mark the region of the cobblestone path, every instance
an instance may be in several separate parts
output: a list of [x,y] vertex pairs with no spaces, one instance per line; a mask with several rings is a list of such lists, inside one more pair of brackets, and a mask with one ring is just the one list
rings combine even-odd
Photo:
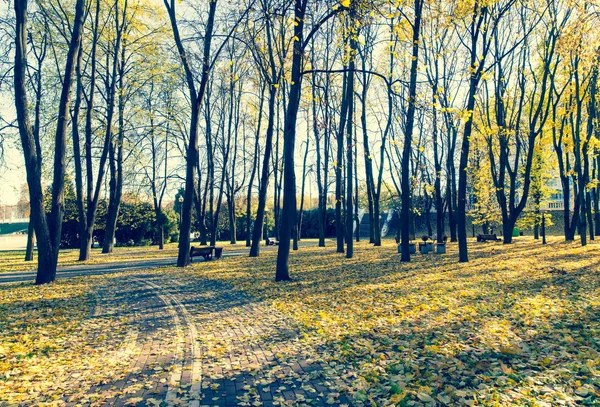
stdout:
[[207,279],[196,279],[192,282],[171,273],[153,273],[149,274],[135,274],[114,278],[113,293],[100,292],[92,318],[113,318],[127,321],[126,332],[117,356],[130,361],[119,380],[110,380],[88,390],[85,397],[78,398],[68,405],[128,406],[219,406],[318,406],[351,404],[346,398],[333,390],[337,384],[325,379],[324,371],[329,368],[328,364],[316,362],[318,350],[305,350],[298,343],[299,330],[294,323],[269,304],[252,301],[245,293],[237,292],[223,283]]

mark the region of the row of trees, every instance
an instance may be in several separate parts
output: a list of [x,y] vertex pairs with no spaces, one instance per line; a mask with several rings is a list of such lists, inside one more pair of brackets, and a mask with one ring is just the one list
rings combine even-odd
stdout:
[[[526,211],[536,224],[547,196],[562,193],[566,240],[573,240],[577,231],[584,245],[600,226],[598,182],[600,167],[597,138],[598,27],[596,6],[592,1],[546,0],[534,4],[524,0],[469,0],[451,1],[409,0],[247,0],[233,4],[217,0],[202,2],[166,0],[160,5],[142,0],[47,0],[29,6],[25,0],[17,0],[2,22],[4,35],[12,40],[6,50],[6,78],[12,77],[18,128],[27,169],[32,218],[40,252],[39,284],[54,279],[64,199],[64,174],[73,174],[77,200],[81,260],[87,259],[101,196],[109,199],[106,234],[113,237],[124,190],[144,191],[154,207],[156,227],[160,230],[165,195],[182,187],[179,267],[189,264],[190,234],[195,217],[202,243],[215,243],[219,216],[226,211],[230,230],[236,230],[239,196],[245,196],[245,227],[250,256],[259,256],[268,199],[272,199],[276,234],[280,239],[275,279],[289,279],[288,255],[293,243],[296,249],[306,192],[317,191],[319,215],[319,245],[324,246],[328,201],[333,196],[338,253],[353,257],[352,229],[364,195],[371,225],[371,243],[381,245],[381,212],[393,199],[400,202],[402,261],[409,261],[410,217],[416,212],[435,213],[437,239],[447,234],[459,245],[459,261],[468,261],[466,218],[469,213],[484,224],[496,213],[509,244],[514,226]],[[53,173],[50,214],[43,210],[43,185]],[[552,178],[560,179],[561,191],[548,187]],[[111,252],[113,238],[104,239],[104,251]]]

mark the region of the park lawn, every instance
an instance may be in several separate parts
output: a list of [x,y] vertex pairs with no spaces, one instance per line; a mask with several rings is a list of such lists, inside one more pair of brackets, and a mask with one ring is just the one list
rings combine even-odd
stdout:
[[[419,405],[551,406],[600,405],[600,246],[594,243],[584,248],[554,240],[547,247],[525,238],[510,247],[492,243],[471,244],[471,263],[458,264],[455,244],[450,244],[448,256],[415,256],[411,264],[401,264],[394,243],[386,240],[380,249],[358,243],[355,258],[349,260],[334,252],[333,244],[326,248],[308,247],[290,255],[291,282],[273,283],[275,252],[266,252],[259,258],[231,257],[211,262],[199,262],[186,269],[170,268],[131,272],[131,276],[148,273],[174,282],[194,294],[211,281],[217,281],[265,310],[265,318],[281,318],[297,336],[281,346],[276,358],[280,365],[292,366],[300,357],[323,367],[322,372],[335,391],[324,396],[331,405],[343,394],[356,406]],[[94,383],[117,381],[126,374],[126,361],[137,350],[128,348],[126,326],[132,322],[126,314],[105,320],[93,319],[95,304],[112,289],[119,274],[67,279],[42,287],[20,284],[0,286],[0,398],[27,404],[43,393],[48,401]],[[222,350],[236,346],[217,334],[232,321],[213,321],[198,307],[189,309],[200,329],[202,345],[211,355],[211,365],[225,364],[230,355]],[[285,382],[297,373],[266,366],[267,374]],[[243,304],[229,304],[233,317]],[[269,347],[269,337],[251,339]],[[234,377],[235,373],[223,370],[224,377]],[[206,298],[217,302],[219,292]],[[307,405],[299,401],[280,405]],[[250,395],[261,389],[248,389]]]
[[280,357],[284,363],[293,364],[302,352],[326,367],[325,372],[332,382],[339,382],[339,392],[349,394],[357,405],[510,405],[537,406],[574,405],[600,405],[600,246],[596,244],[583,248],[554,239],[548,247],[525,237],[515,244],[471,243],[471,263],[457,263],[457,247],[450,243],[448,256],[415,256],[411,264],[401,264],[393,242],[385,241],[383,248],[374,248],[363,243],[359,245],[354,259],[346,259],[330,249],[308,248],[290,257],[291,283],[273,284],[274,258],[259,259],[235,258],[226,263],[199,264],[194,266],[201,276],[226,282],[258,301],[265,302],[293,321],[301,332],[299,339]]

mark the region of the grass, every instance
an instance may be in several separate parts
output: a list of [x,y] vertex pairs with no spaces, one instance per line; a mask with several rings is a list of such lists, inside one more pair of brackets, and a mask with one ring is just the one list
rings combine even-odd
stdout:
[[[222,326],[233,326],[250,306],[260,310],[269,324],[296,332],[294,337],[276,345],[278,365],[290,366],[302,359],[320,365],[333,393],[322,395],[331,404],[339,404],[338,397],[345,396],[356,406],[420,405],[549,406],[600,405],[600,245],[594,243],[585,247],[552,239],[547,247],[525,238],[512,245],[471,243],[471,262],[458,264],[456,246],[450,243],[447,255],[415,255],[411,264],[400,263],[394,242],[386,241],[381,249],[363,243],[357,244],[355,259],[346,259],[333,248],[306,247],[290,256],[291,282],[273,283],[276,252],[266,252],[259,258],[231,257],[182,269],[171,268],[125,273],[132,276],[144,274],[163,279],[189,295],[206,296],[210,302],[188,305],[207,353],[205,366],[226,366],[234,349],[251,344],[267,349],[275,345],[269,337],[221,338]],[[0,287],[0,395],[24,404],[36,400],[32,394],[60,400],[63,395],[91,385],[96,377],[87,371],[96,364],[109,383],[125,374],[126,366],[119,363],[104,363],[115,350],[125,347],[127,318],[115,317],[109,322],[92,324],[91,310],[125,275],[119,274],[61,280],[45,288],[16,284]],[[257,367],[260,373],[284,382],[294,375],[265,365]],[[60,390],[39,378],[39,371],[57,372]],[[213,283],[246,300],[231,304],[221,290],[207,292]],[[206,309],[206,303],[228,306],[229,312],[223,314]],[[223,370],[224,379],[234,379],[239,371]],[[280,399],[281,405],[309,405],[297,400],[289,403]],[[249,325],[261,322],[250,318],[243,320]],[[76,386],[70,378],[80,372]],[[260,389],[248,389],[249,394],[260,394]],[[62,380],[59,372],[70,371]]]

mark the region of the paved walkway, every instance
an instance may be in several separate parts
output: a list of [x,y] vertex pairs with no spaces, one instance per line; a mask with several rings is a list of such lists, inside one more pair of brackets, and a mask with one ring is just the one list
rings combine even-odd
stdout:
[[[74,265],[58,267],[57,272],[57,279],[88,275],[95,275],[125,271],[148,269],[175,265],[177,261],[177,257],[165,257],[143,260],[118,261],[106,263]],[[36,271],[18,271],[16,272],[0,272],[0,284],[31,281],[35,280],[36,275]],[[235,247],[229,248],[225,247],[223,254],[224,257],[237,256],[246,256],[249,252],[249,248],[241,247]],[[316,246],[317,242],[299,242],[300,247]],[[260,251],[272,251],[277,249],[277,246],[262,246]],[[195,258],[193,262],[203,261],[202,258]],[[126,254],[116,253],[115,255],[123,256]]]
[[300,333],[294,322],[279,312],[270,304],[258,302],[218,281],[198,278],[191,282],[184,275],[136,273],[115,277],[113,289],[119,290],[110,292],[112,284],[103,288],[107,292],[98,292],[95,310],[91,317],[122,321],[124,316],[128,316],[127,334],[120,351],[123,357],[130,357],[130,363],[123,378],[98,385],[81,393],[64,395],[68,405],[139,406],[186,406],[190,407],[211,406],[319,406],[352,404],[336,391],[341,383],[334,383],[323,374],[329,364],[319,361],[319,355],[298,344]]

